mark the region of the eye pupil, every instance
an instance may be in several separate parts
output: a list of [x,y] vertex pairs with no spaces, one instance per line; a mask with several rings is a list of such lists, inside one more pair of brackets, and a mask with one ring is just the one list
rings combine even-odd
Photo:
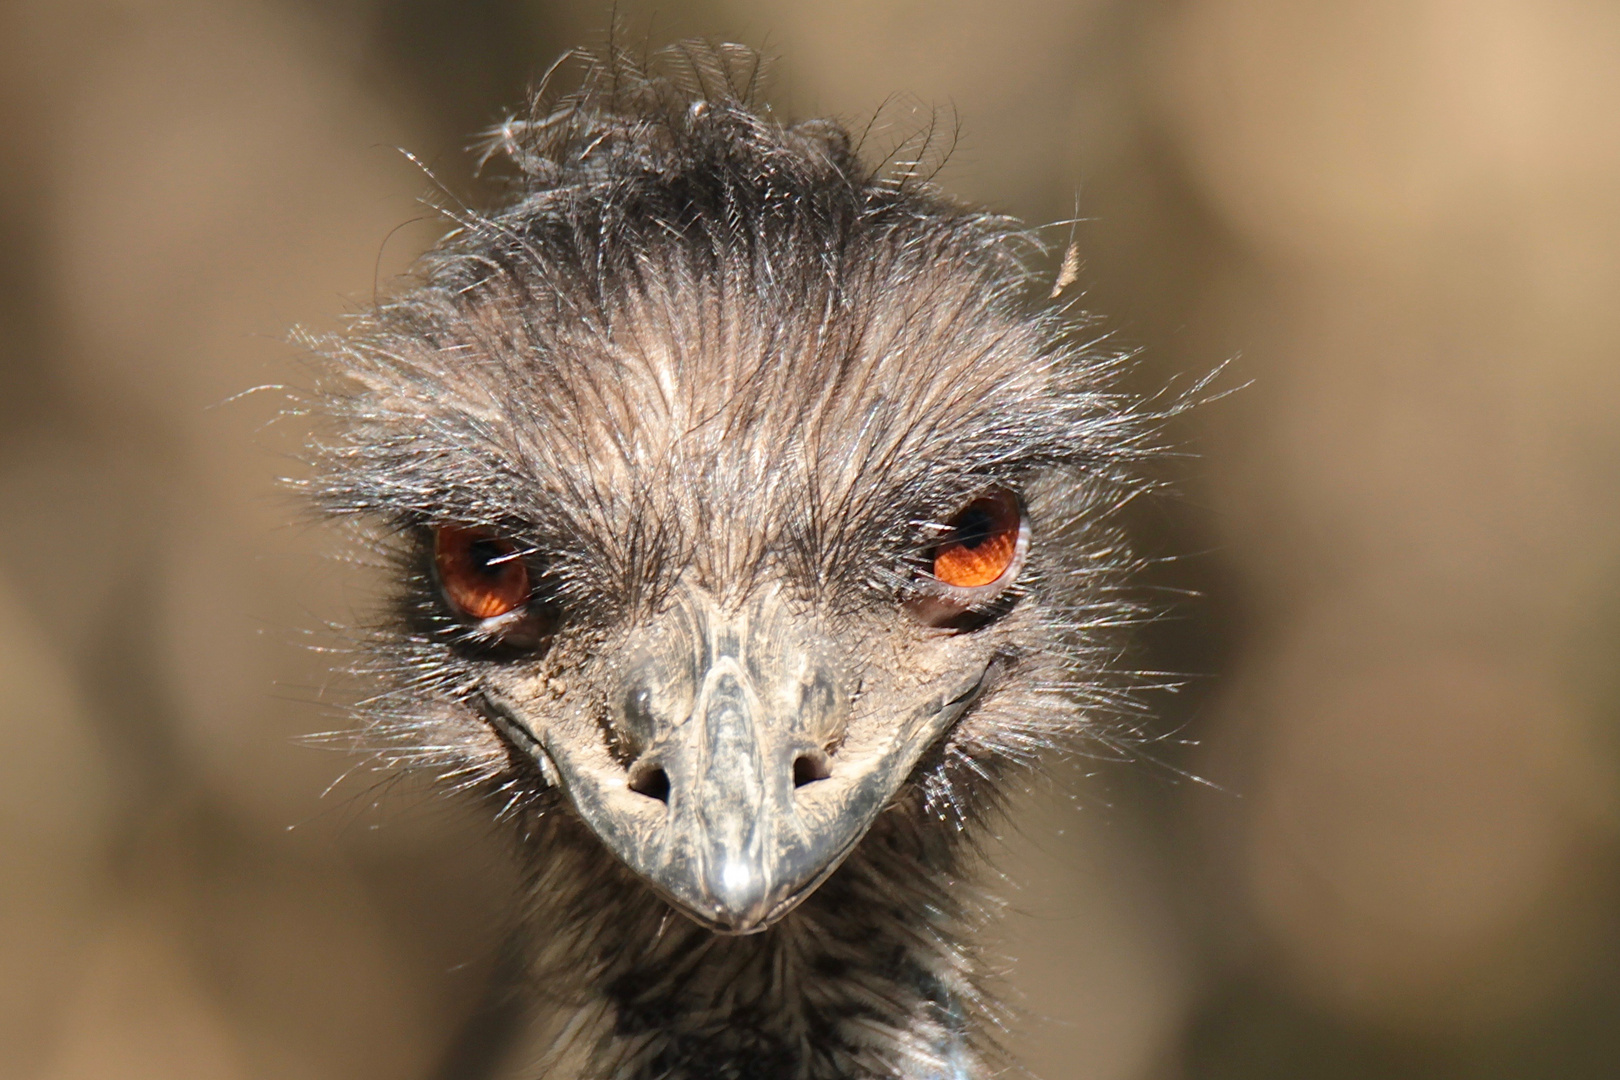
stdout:
[[994,524],[989,514],[976,504],[966,509],[957,519],[953,529],[952,542],[970,549],[976,549],[991,540]]
[[467,617],[483,620],[507,614],[527,602],[530,589],[528,570],[512,542],[480,530],[441,525],[434,532],[435,566],[444,595],[451,605]]
[[499,573],[504,567],[497,562],[503,553],[501,548],[493,539],[481,538],[472,543],[469,548],[469,561],[482,573],[493,576]]

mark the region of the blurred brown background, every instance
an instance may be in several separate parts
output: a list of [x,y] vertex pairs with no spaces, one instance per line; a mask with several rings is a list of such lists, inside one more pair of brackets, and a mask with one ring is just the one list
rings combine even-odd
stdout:
[[[1198,676],[1163,709],[1155,761],[1064,765],[1008,835],[1011,912],[1000,945],[1026,1019],[1011,1041],[1044,1079],[1616,1077],[1620,1064],[1620,5],[1596,0],[1081,0],[1075,3],[672,1],[618,6],[629,33],[659,42],[694,33],[746,41],[781,55],[771,95],[787,111],[864,121],[880,106],[902,134],[921,103],[955,107],[964,135],[942,178],[953,191],[1039,223],[1079,216],[1087,304],[1143,356],[1144,387],[1234,360],[1223,385],[1249,388],[1193,413],[1174,434],[1191,455],[1169,467],[1182,493],[1145,509],[1136,522],[1166,596],[1200,591],[1146,635],[1145,665]],[[332,562],[333,540],[275,486],[299,440],[274,391],[220,404],[245,388],[304,379],[288,328],[331,329],[436,236],[424,177],[392,148],[416,151],[454,193],[480,196],[461,150],[565,47],[602,41],[604,5],[532,0],[10,0],[0,7],[0,997],[0,1077],[429,1079],[471,1008],[505,916],[510,879],[487,828],[467,809],[362,771],[322,794],[353,761],[296,740],[342,723],[309,640],[369,597],[360,572]]]

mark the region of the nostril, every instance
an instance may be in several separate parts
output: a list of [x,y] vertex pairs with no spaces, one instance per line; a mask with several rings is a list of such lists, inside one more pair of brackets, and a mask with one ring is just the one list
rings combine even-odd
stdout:
[[655,766],[640,773],[640,775],[632,778],[629,786],[633,791],[667,804],[669,796],[670,786],[669,777],[663,768]]
[[817,781],[826,779],[830,774],[824,760],[810,755],[801,755],[795,759],[793,769],[793,780],[795,789]]

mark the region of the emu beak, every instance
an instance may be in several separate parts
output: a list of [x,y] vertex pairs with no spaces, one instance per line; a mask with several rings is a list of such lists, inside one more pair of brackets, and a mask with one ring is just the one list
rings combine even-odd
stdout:
[[733,618],[724,618],[705,593],[686,589],[663,619],[634,647],[624,670],[615,723],[636,754],[629,767],[607,752],[604,740],[557,728],[523,729],[585,823],[611,851],[673,905],[700,923],[721,932],[743,934],[762,931],[797,905],[839,866],[908,777],[919,759],[972,703],[983,673],[930,697],[887,725],[876,743],[826,752],[845,733],[850,697],[827,643],[791,616],[774,596],[753,602]]

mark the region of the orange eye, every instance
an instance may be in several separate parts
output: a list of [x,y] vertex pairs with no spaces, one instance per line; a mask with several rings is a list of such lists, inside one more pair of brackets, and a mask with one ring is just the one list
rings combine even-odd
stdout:
[[530,590],[528,569],[511,541],[499,538],[486,531],[452,526],[441,526],[435,529],[435,566],[443,591],[452,605],[468,617],[483,620],[505,615],[527,602]]
[[973,501],[949,523],[949,532],[933,553],[931,573],[938,582],[957,588],[972,589],[992,585],[1006,575],[1018,559],[1023,531],[1023,516],[1016,497],[1007,490],[996,490]]

